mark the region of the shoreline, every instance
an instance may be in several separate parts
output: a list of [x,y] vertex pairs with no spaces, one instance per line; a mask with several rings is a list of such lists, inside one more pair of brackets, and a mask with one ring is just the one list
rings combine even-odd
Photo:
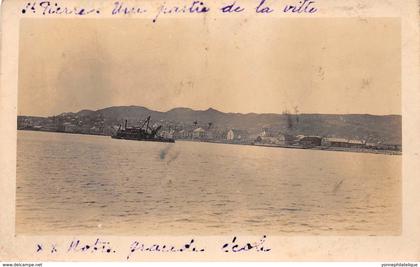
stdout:
[[337,152],[342,152],[365,153],[375,154],[392,155],[402,155],[402,151],[388,150],[378,150],[362,148],[349,148],[337,147],[321,146],[307,147],[296,145],[286,145],[264,144],[240,143],[227,142],[223,142],[208,140],[200,140],[182,139],[178,139],[175,141],[197,142],[214,143],[219,144],[242,145],[252,146],[259,147],[280,148],[291,149],[314,150],[330,151]]
[[[402,151],[390,150],[378,150],[363,148],[347,148],[341,147],[321,146],[307,147],[296,145],[287,145],[265,144],[247,143],[229,142],[225,142],[213,140],[208,140],[186,139],[175,139],[175,141],[198,142],[213,143],[220,144],[243,145],[261,147],[279,148],[294,149],[318,150],[327,151],[343,152],[364,153],[376,154],[391,155],[402,155]],[[47,132],[51,133],[66,134],[90,135],[97,136],[106,136],[110,137],[112,136],[102,134],[88,133],[77,133],[69,132],[49,131],[41,130],[25,129],[17,129],[17,131]]]

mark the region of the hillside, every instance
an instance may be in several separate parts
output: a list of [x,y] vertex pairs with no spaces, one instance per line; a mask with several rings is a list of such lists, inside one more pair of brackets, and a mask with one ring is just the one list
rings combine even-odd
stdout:
[[262,114],[250,113],[246,114],[236,113],[226,113],[210,108],[206,110],[193,110],[189,108],[175,108],[166,112],[154,111],[144,107],[138,106],[117,106],[96,110],[83,110],[76,113],[64,113],[60,116],[71,114],[81,117],[103,117],[107,124],[117,124],[127,119],[132,123],[138,122],[150,115],[153,121],[165,122],[167,124],[174,124],[191,125],[196,121],[198,126],[205,126],[211,122],[214,127],[230,129],[231,128],[246,130],[250,133],[258,133],[264,128],[291,133],[292,134],[313,135],[360,139],[368,139],[379,140],[389,143],[401,144],[401,115],[386,115],[382,116],[363,114],[301,114],[297,115],[277,114]]

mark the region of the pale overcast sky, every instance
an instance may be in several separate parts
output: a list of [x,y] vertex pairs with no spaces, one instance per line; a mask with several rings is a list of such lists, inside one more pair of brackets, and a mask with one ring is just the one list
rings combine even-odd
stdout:
[[161,111],[165,111],[175,107],[189,107],[195,109],[206,109],[210,107],[226,112],[281,113],[284,109],[298,106],[301,113],[341,113],[401,114],[400,41],[400,25],[397,19],[353,19],[287,18],[277,19],[261,18],[205,20],[201,19],[160,19],[155,25],[148,19],[23,19],[21,24],[19,66],[18,113],[22,115],[50,115],[84,109],[96,109],[118,105],[138,105]]

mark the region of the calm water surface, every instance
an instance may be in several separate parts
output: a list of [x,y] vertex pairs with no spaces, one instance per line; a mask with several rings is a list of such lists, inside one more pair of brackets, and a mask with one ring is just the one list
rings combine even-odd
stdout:
[[151,235],[214,234],[328,235],[369,234],[374,235],[399,234],[401,222],[401,156],[259,147],[178,141],[174,144],[117,140],[107,137],[24,131],[18,131],[17,155],[16,228],[18,234],[127,234]]

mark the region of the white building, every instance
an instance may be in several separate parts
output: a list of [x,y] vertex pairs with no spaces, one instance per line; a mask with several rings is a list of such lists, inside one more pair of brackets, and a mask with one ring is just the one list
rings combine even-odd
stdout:
[[192,135],[193,139],[200,139],[205,138],[205,130],[200,127],[201,128],[198,128],[194,130]]
[[237,140],[242,140],[246,139],[247,135],[248,135],[247,132],[240,130],[234,129],[232,129],[227,132],[227,136],[226,139],[230,141]]

